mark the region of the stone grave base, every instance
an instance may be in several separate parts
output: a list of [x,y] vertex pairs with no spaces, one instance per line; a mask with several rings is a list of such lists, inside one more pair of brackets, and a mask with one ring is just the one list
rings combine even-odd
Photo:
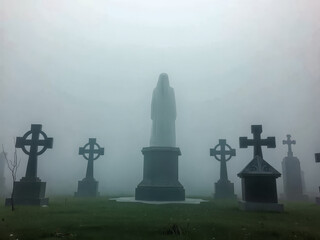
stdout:
[[309,199],[307,195],[301,195],[299,196],[292,196],[290,197],[284,196],[284,200],[286,201],[299,202],[304,202],[309,200]]
[[209,202],[206,200],[200,199],[186,198],[182,201],[150,201],[140,200],[136,200],[135,197],[121,197],[119,198],[115,198],[109,199],[119,202],[125,202],[140,203],[156,205],[169,204],[199,204],[202,202]]
[[229,181],[217,181],[219,182],[215,183],[215,191],[214,198],[217,199],[236,199],[237,197],[234,193],[234,184]]
[[95,197],[99,196],[98,187],[98,181],[93,180],[83,179],[82,181],[78,181],[78,190],[79,191],[75,192],[75,197]]
[[240,210],[247,211],[257,211],[276,212],[282,212],[284,211],[284,207],[283,204],[275,203],[267,203],[251,202],[239,201],[239,206]]
[[144,156],[143,175],[143,179],[138,185],[135,191],[135,196],[136,200],[153,201],[181,201],[185,200],[185,191],[182,185],[178,179],[178,158],[181,154],[180,149],[173,147],[147,147],[142,149],[142,152]]
[[316,197],[316,202],[319,206],[320,204],[320,197]]
[[137,200],[150,201],[184,201],[185,199],[185,191],[183,187],[182,186],[176,187],[156,186],[138,186],[135,191],[135,199]]
[[[44,182],[35,182],[22,181],[18,182],[14,182],[14,193],[13,198],[15,206],[16,205],[32,205],[39,206],[48,205],[49,199],[45,197],[45,193],[46,183]],[[11,206],[11,198],[7,198],[5,201],[5,206]]]

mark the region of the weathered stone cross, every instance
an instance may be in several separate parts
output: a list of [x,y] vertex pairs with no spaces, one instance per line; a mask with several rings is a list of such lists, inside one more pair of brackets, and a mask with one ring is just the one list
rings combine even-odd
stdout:
[[246,137],[240,137],[239,141],[240,143],[240,148],[246,148],[249,146],[253,146],[254,148],[254,157],[259,156],[262,160],[263,158],[262,150],[261,148],[262,146],[266,146],[269,148],[275,148],[276,146],[276,144],[275,137],[269,137],[266,139],[261,139],[262,127],[262,125],[252,125],[251,127],[251,131],[253,135],[253,139],[249,139]]
[[[234,156],[236,155],[236,150],[231,148],[228,144],[227,144],[225,139],[219,139],[219,144],[215,146],[215,148],[214,149],[210,149],[210,156],[214,156],[216,160],[220,161],[221,164],[220,169],[220,180],[224,181],[228,181],[228,179],[226,163],[228,161]],[[220,148],[220,150],[217,149]]]
[[[104,155],[104,148],[101,148],[96,142],[96,138],[89,138],[89,143],[87,143],[84,147],[80,147],[79,150],[79,155],[81,155],[87,160],[88,160],[86,175],[86,179],[94,179],[93,174],[93,161],[97,159],[102,155]],[[86,155],[87,153],[88,155],[88,156]]]
[[[46,134],[42,131],[42,125],[38,124],[32,124],[31,126],[31,130],[26,133],[25,133],[23,137],[17,137],[16,140],[16,148],[21,148],[23,152],[29,156],[26,172],[26,177],[22,180],[31,181],[40,181],[40,180],[37,176],[37,157],[45,152],[48,148],[51,149],[53,145],[53,138],[48,138]],[[44,147],[39,151],[38,152],[38,147]],[[28,149],[25,147],[30,147],[30,150],[26,150]],[[39,138],[42,136],[42,139]]]
[[289,133],[287,136],[287,140],[283,140],[283,144],[285,145],[286,143],[288,146],[288,157],[293,157],[292,146],[292,144],[296,144],[296,141],[295,140],[291,140],[291,136]]

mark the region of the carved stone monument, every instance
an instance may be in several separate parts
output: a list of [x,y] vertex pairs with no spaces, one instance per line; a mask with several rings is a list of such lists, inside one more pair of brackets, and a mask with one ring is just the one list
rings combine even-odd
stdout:
[[261,146],[266,146],[269,148],[276,148],[275,137],[269,137],[266,139],[261,139],[262,125],[251,125],[251,131],[253,134],[253,139],[247,139],[247,137],[240,137],[239,141],[240,143],[240,148],[246,148],[253,145],[254,149],[253,160],[237,175],[241,178],[242,184],[242,201],[239,202],[240,209],[248,211],[274,211],[279,212],[283,211],[283,205],[278,203],[276,179],[282,175],[263,159]]
[[99,182],[94,179],[93,170],[93,164],[94,160],[97,160],[100,156],[104,155],[104,148],[102,148],[96,143],[96,139],[94,138],[89,138],[89,142],[83,147],[79,147],[79,155],[82,155],[88,162],[87,164],[86,177],[82,180],[78,182],[78,190],[75,194],[76,197],[95,197],[99,195],[98,190],[98,183]]
[[286,200],[291,201],[303,201],[307,200],[307,196],[303,194],[303,188],[301,172],[300,162],[298,158],[293,156],[292,147],[293,144],[297,144],[295,140],[291,140],[291,135],[287,134],[287,140],[283,140],[283,144],[289,145],[288,146],[288,151],[287,156],[283,159],[282,164],[283,179],[284,189],[284,195]]
[[[38,124],[31,124],[31,130],[26,133],[23,137],[16,137],[16,148],[21,148],[23,152],[29,156],[27,165],[26,174],[19,182],[14,182],[14,194],[13,196],[14,204],[19,205],[48,205],[48,198],[45,198],[45,193],[46,183],[41,181],[37,176],[37,172],[38,156],[44,153],[48,148],[51,149],[53,144],[53,138],[48,138],[46,134],[42,130],[42,125]],[[7,207],[11,205],[11,198],[7,198],[5,203]],[[28,151],[27,147],[31,147]],[[38,147],[42,147],[40,151]]]
[[4,197],[6,192],[5,181],[5,174],[6,160],[6,156],[7,152],[6,154],[4,151],[0,153],[0,197]]
[[[320,153],[316,153],[315,156],[315,162],[320,162]],[[316,197],[316,203],[320,205],[320,197]],[[319,188],[319,193],[320,191],[320,186]]]
[[152,130],[150,142],[150,147],[146,147],[141,150],[144,156],[143,179],[136,189],[135,194],[135,200],[156,201],[185,201],[185,191],[178,179],[178,158],[181,154],[180,149],[176,147],[175,123],[176,117],[176,109],[174,89],[169,86],[169,82],[168,75],[165,73],[160,74],[157,86],[153,92],[151,108]]
[[215,184],[215,193],[214,198],[217,199],[234,199],[237,197],[234,193],[234,184],[232,183],[228,180],[227,167],[226,163],[234,156],[236,156],[236,150],[231,148],[228,144],[227,144],[225,139],[221,139],[220,138],[218,146],[217,144],[214,149],[210,149],[210,156],[214,156],[216,160],[220,161],[220,179]]

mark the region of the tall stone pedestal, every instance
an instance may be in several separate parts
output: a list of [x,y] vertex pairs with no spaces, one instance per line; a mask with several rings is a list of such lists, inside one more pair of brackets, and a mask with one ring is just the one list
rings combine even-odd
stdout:
[[142,149],[142,152],[144,156],[143,179],[141,183],[137,187],[135,191],[135,200],[156,201],[185,201],[185,191],[182,185],[178,179],[178,157],[181,153],[179,148],[169,147],[147,147]]
[[214,198],[217,199],[236,199],[236,195],[234,193],[234,184],[232,183],[228,180],[227,181],[219,180],[219,181],[215,183],[215,191]]
[[94,179],[88,179],[86,178],[81,181],[78,181],[78,190],[75,194],[75,197],[95,197],[99,196],[98,187],[98,181],[97,181]]
[[[45,197],[46,182],[36,181],[31,181],[23,180],[23,179],[19,182],[15,182],[14,185],[14,193],[13,198],[15,206],[16,205],[32,205],[39,206],[48,205],[49,199]],[[11,205],[11,198],[7,198],[5,202],[6,207]]]
[[291,201],[305,201],[308,199],[306,195],[303,194],[303,188],[301,172],[300,163],[298,158],[292,156],[283,158],[282,165],[283,176],[284,192],[284,196],[286,200]]

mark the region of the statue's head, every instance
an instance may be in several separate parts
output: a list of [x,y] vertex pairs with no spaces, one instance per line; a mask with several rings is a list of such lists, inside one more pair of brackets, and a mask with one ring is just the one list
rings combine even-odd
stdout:
[[161,73],[159,77],[157,87],[164,89],[170,88],[169,87],[169,81],[168,74],[164,73]]

